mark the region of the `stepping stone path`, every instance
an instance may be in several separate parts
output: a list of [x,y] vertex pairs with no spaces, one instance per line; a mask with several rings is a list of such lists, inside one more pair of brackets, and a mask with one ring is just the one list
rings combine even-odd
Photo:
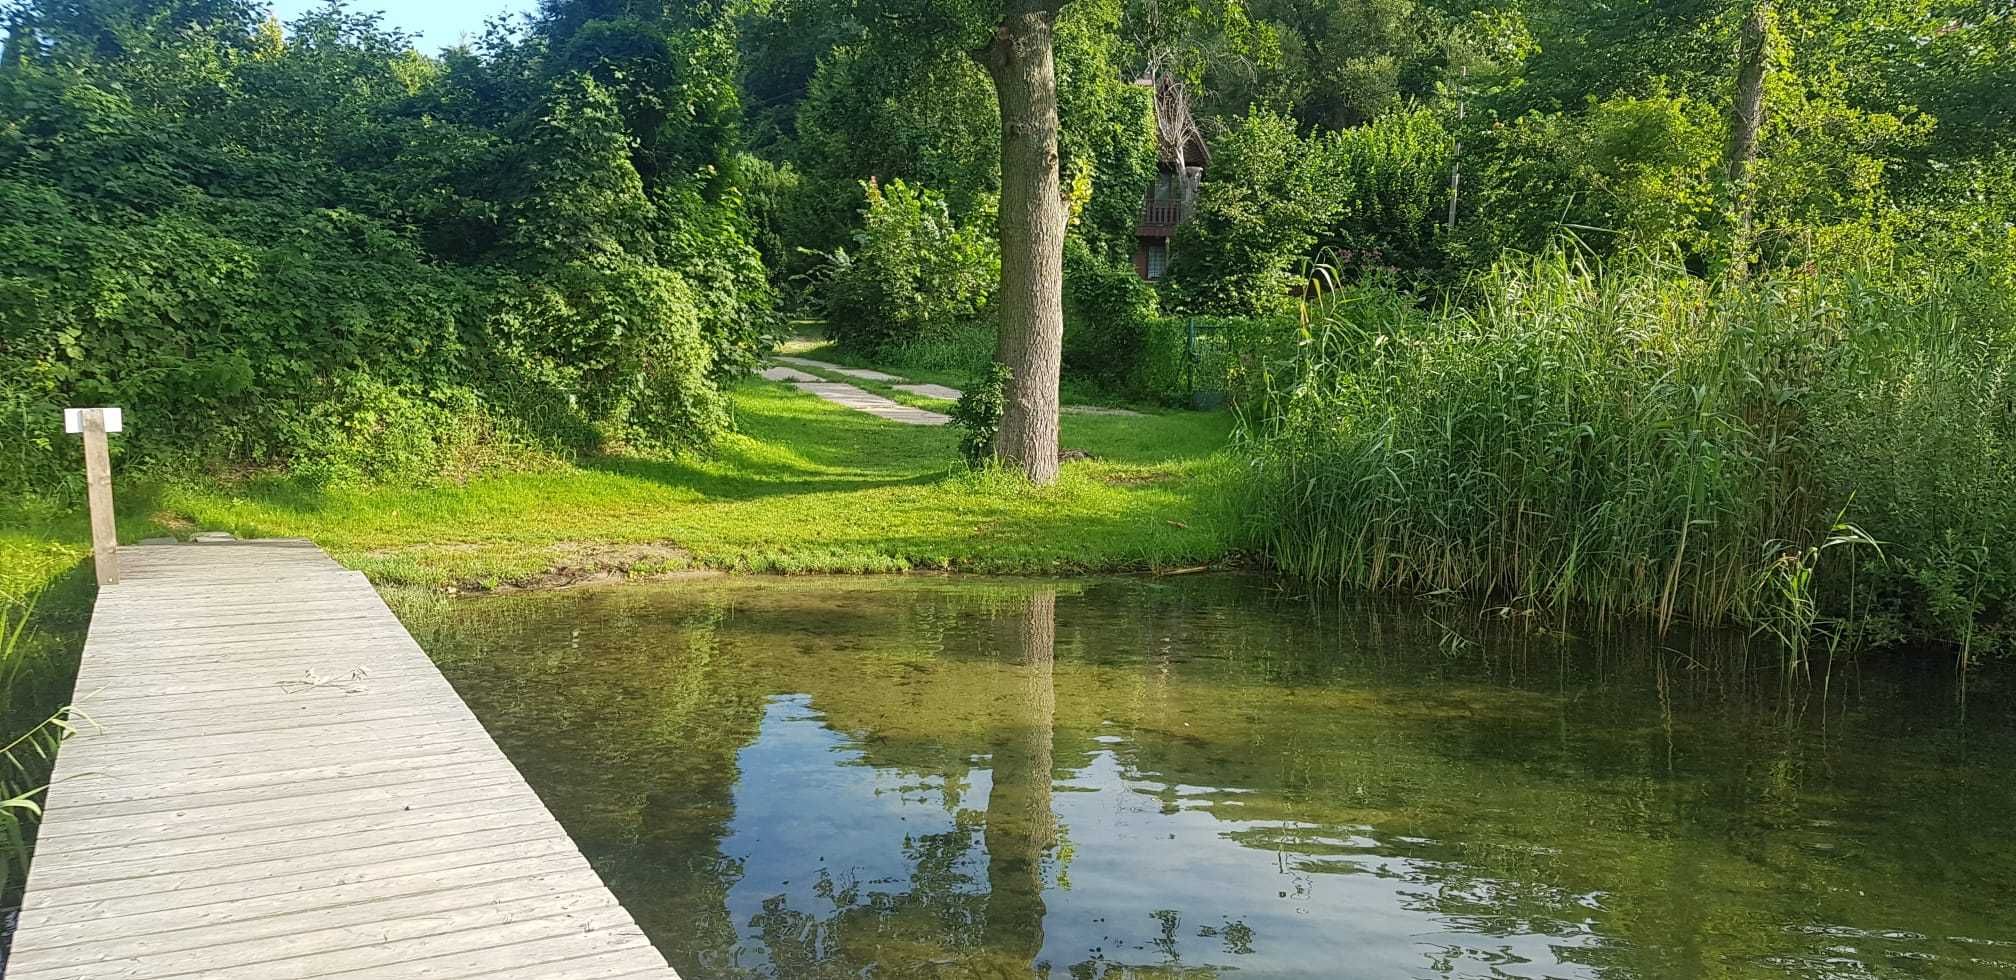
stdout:
[[1099,416],[1143,417],[1143,413],[1128,409],[1087,405],[1065,405],[1060,408],[1061,413],[1068,414]]
[[[951,420],[947,415],[905,405],[850,384],[828,381],[799,368],[804,368],[887,384],[896,390],[927,398],[955,401],[963,395],[959,389],[937,384],[905,383],[902,377],[870,369],[854,368],[811,359],[782,355],[772,358],[777,362],[760,370],[759,375],[766,380],[790,383],[796,388],[830,402],[903,424],[936,426],[948,424]],[[1071,405],[1060,410],[1070,414],[1116,416],[1139,416],[1143,414],[1127,409]]]
[[951,422],[950,416],[904,405],[849,384],[833,382],[799,382],[793,384],[797,389],[813,394],[827,401],[892,421],[912,425],[941,426]]
[[899,384],[890,386],[898,390],[922,397],[945,400],[956,401],[962,397],[962,392],[958,389],[936,384]]
[[786,356],[776,356],[775,360],[784,363],[842,375],[864,380],[886,383],[904,381],[901,377],[870,369],[852,368],[815,360]]

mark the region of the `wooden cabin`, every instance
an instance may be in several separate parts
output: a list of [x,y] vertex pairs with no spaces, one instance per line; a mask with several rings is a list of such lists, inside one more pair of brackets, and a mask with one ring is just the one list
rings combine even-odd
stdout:
[[1144,78],[1135,83],[1153,89],[1157,140],[1157,172],[1147,191],[1137,227],[1137,247],[1133,261],[1138,275],[1149,281],[1160,280],[1168,267],[1171,240],[1177,227],[1190,215],[1210,153],[1191,115],[1187,93],[1180,81],[1166,75],[1154,79]]

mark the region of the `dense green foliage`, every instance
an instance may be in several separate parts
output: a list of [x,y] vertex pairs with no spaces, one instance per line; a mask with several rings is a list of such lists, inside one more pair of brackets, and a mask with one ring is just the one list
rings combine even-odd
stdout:
[[872,179],[864,184],[866,200],[853,252],[837,248],[817,274],[817,301],[832,338],[867,353],[883,353],[900,346],[947,339],[960,324],[979,316],[991,300],[999,281],[998,248],[986,229],[956,223],[944,198],[936,193],[893,178],[885,188]]
[[1066,371],[1116,390],[1150,394],[1156,390],[1142,374],[1148,355],[1149,335],[1160,309],[1156,291],[1139,277],[1131,265],[1103,260],[1081,241],[1068,241],[1064,259],[1065,334],[1062,354]]
[[1179,307],[1236,315],[1287,311],[1312,258],[1319,258],[1347,273],[1399,268],[1418,281],[1442,273],[1448,262],[1439,228],[1446,205],[1452,138],[1431,113],[1392,113],[1364,126],[1340,132],[1299,135],[1287,117],[1255,112],[1218,140],[1193,218],[1180,229],[1169,282]]
[[282,30],[239,2],[179,7],[114,2],[24,7],[0,75],[0,361],[0,416],[28,437],[0,463],[0,486],[46,486],[64,479],[45,422],[58,405],[120,403],[135,423],[118,444],[128,462],[292,464],[332,478],[418,476],[477,461],[500,444],[566,449],[703,443],[727,425],[719,380],[752,364],[767,318],[769,289],[735,190],[717,178],[736,123],[732,46],[714,55],[718,91],[701,92],[709,28],[576,17],[557,7],[523,36],[491,33],[482,52],[423,58],[370,18],[327,7]]

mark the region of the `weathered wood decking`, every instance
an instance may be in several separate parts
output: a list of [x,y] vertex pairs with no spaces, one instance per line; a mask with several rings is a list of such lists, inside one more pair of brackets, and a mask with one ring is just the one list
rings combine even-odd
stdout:
[[359,573],[344,570],[306,541],[259,542],[126,548],[123,582],[100,591],[77,685],[78,706],[94,720],[62,750],[6,978],[10,980],[101,980],[172,977],[236,980],[459,978],[572,980],[676,977],[435,667]]

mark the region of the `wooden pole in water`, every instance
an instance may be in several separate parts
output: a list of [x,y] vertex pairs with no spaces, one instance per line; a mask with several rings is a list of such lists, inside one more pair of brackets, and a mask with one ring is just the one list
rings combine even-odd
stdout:
[[[108,422],[106,409],[98,408],[75,410],[78,417],[75,431],[81,430],[84,452],[94,561],[98,582],[101,587],[119,583],[119,573],[115,520],[107,439]],[[120,427],[115,420],[108,431],[118,431]]]

